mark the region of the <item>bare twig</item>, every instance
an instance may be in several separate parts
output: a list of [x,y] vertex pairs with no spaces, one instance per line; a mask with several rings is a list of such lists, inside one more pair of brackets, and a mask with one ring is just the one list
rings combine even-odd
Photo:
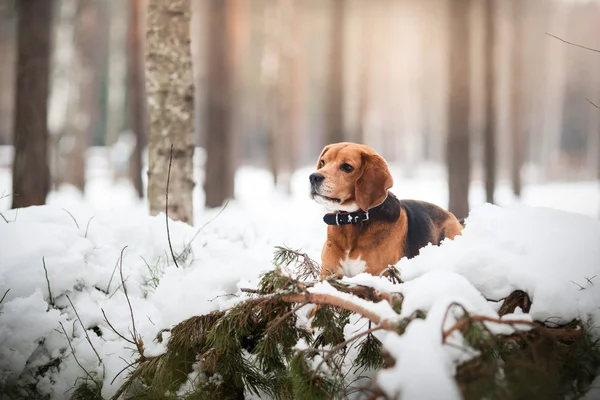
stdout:
[[265,331],[264,336],[266,337],[271,331],[273,329],[293,314],[305,306],[306,306],[310,303],[300,303],[300,304],[294,307],[290,310],[272,322]]
[[178,262],[173,249],[170,234],[169,226],[168,207],[168,198],[169,192],[170,176],[172,163],[173,153],[173,143],[171,143],[167,177],[165,197],[165,213],[166,225],[167,237],[170,250],[175,266],[179,268]]
[[125,246],[121,252],[119,264],[119,269],[121,281],[123,289],[128,305],[130,313],[132,325],[133,332],[132,333],[133,338],[140,354],[143,358],[143,342],[141,342],[141,338],[138,334],[135,323],[134,315],[133,310],[129,296],[127,290],[123,274],[123,254],[127,246]]
[[596,52],[600,53],[600,50],[592,48],[591,48],[581,45],[567,41],[559,37],[549,33],[547,33],[545,34],[556,39],[564,43],[580,48],[590,51]]
[[49,294],[49,304],[54,307],[55,306],[54,301],[51,290],[50,283],[46,266],[45,259],[46,258],[42,257],[44,272],[45,270],[45,277],[47,282],[47,286]]
[[2,297],[1,299],[0,297],[0,304],[2,304],[2,303],[5,299],[7,295],[10,290],[11,289],[7,289],[4,293]]
[[136,345],[136,342],[126,337],[117,331],[114,327],[110,322],[107,317],[105,312],[102,308],[101,310],[104,317],[104,320],[108,325],[113,332],[122,339],[129,343],[133,345]]
[[600,107],[593,102],[588,98],[585,99],[591,104],[591,105],[600,110]]
[[76,308],[68,295],[66,295],[66,297],[74,311],[77,318],[82,328],[87,340],[97,357],[99,362],[99,365],[102,365],[103,361],[92,342],[87,331],[87,330],[83,324]]
[[326,356],[322,358],[322,359],[313,372],[313,375],[317,373],[322,365],[330,359],[339,351],[344,348],[348,344],[361,338],[362,337],[372,333],[373,332],[385,329],[383,326],[376,326],[378,327],[371,328],[353,336],[346,340],[338,344],[330,350]]
[[96,216],[92,216],[88,221],[86,225],[86,227],[84,237],[87,238],[89,227],[91,222],[94,218]]
[[88,377],[91,380],[96,384],[98,388],[100,388],[100,384],[96,380],[82,365],[79,361],[76,355],[76,353],[73,347],[70,339],[61,321],[59,323],[66,338],[72,353],[74,359],[78,365],[85,373]]
[[139,359],[127,364],[124,368],[117,373],[113,379],[112,379],[110,384],[112,385],[119,375],[131,367],[139,363],[140,361]]
[[223,206],[215,216],[207,221],[198,229],[194,235],[190,240],[186,246],[186,249],[191,246],[191,244],[202,230],[208,225],[214,221],[215,219],[219,217],[221,213],[225,210],[229,203],[228,199]]
[[67,209],[63,208],[61,209],[64,211],[71,217],[78,229],[79,230],[80,228],[78,223],[74,217]]

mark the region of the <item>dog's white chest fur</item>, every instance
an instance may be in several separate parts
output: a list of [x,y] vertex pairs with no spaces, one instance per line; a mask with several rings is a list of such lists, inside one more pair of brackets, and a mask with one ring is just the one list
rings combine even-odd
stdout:
[[360,259],[360,256],[356,259],[349,258],[347,254],[345,259],[340,259],[340,265],[343,271],[343,275],[348,277],[352,277],[357,275],[365,271],[367,266],[366,261]]

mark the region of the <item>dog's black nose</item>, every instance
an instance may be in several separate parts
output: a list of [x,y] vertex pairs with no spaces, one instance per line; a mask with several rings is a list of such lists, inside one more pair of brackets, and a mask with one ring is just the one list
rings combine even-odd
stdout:
[[320,183],[324,180],[324,176],[322,174],[318,173],[312,173],[309,177],[309,178],[311,185],[316,185]]

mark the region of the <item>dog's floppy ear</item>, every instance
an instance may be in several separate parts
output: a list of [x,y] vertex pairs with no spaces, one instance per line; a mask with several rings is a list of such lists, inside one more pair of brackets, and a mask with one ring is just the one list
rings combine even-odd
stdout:
[[320,167],[320,161],[326,152],[330,149],[331,145],[326,145],[328,146],[325,146],[320,155],[317,161],[317,165],[316,168],[319,169]]
[[371,208],[377,205],[384,200],[387,194],[387,190],[393,186],[393,179],[386,163],[382,157],[376,154],[362,154],[362,174],[355,183],[355,196],[357,204],[362,210],[367,211]]

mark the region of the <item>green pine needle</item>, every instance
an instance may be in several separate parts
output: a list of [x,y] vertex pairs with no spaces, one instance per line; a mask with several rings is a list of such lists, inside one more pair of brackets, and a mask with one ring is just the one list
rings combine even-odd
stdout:
[[303,352],[299,352],[292,360],[290,364],[290,371],[292,386],[293,398],[297,400],[308,400],[331,399],[336,391],[337,387],[336,382],[326,377],[319,373],[314,373],[307,361]]
[[359,351],[353,365],[358,369],[369,369],[376,370],[384,367],[384,361],[382,355],[382,344],[380,340],[376,338],[373,334],[369,333],[362,342],[358,344]]

